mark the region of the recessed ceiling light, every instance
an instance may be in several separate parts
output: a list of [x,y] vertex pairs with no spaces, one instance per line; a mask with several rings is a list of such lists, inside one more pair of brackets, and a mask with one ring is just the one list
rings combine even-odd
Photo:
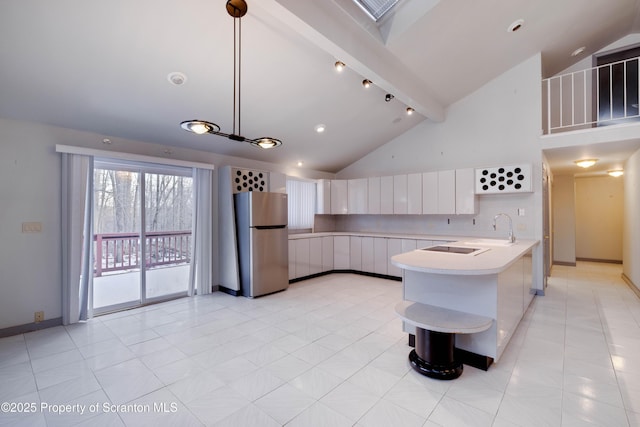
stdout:
[[297,164],[298,168],[299,167],[303,166],[304,162],[302,161],[298,161]]
[[509,32],[515,32],[521,29],[524,23],[524,21],[523,19],[519,19],[510,24],[507,30]]
[[619,177],[623,175],[624,173],[624,171],[622,170],[610,170],[607,172],[609,176],[615,177]]
[[343,62],[339,61],[335,62],[334,66],[337,72],[342,72],[346,66]]
[[112,141],[110,139],[106,138],[105,137],[102,141],[103,144],[111,145],[112,143]]
[[571,53],[571,56],[574,57],[579,55],[585,51],[586,47],[584,46],[578,48]]
[[362,82],[363,87],[368,88],[371,86],[372,82],[370,80],[366,79],[365,78]]
[[580,160],[576,160],[574,163],[578,166],[584,168],[588,168],[594,165],[598,160],[599,159],[582,159]]
[[187,78],[185,74],[181,72],[173,72],[168,74],[167,78],[170,83],[177,86],[183,85],[187,80]]
[[415,110],[411,107],[407,107],[406,109],[406,113],[407,115],[411,115],[413,114]]
[[314,129],[318,133],[323,133],[326,129],[326,125],[322,124],[317,124]]

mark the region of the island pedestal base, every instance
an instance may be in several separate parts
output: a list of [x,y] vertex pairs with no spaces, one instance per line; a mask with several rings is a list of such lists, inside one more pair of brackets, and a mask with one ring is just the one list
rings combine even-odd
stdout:
[[463,367],[462,363],[455,360],[454,353],[455,334],[432,331],[420,328],[416,328],[416,336],[415,349],[410,352],[409,357],[410,364],[416,372],[434,379],[447,380],[458,378],[463,373]]

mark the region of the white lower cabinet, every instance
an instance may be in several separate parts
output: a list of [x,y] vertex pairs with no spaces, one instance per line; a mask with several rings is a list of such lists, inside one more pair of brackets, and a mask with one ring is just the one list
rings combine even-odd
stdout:
[[288,243],[288,257],[289,269],[288,267],[289,273],[289,280],[295,279],[296,277],[296,272],[295,263],[296,259],[295,254],[295,240],[289,240]]
[[294,241],[295,243],[295,278],[307,276],[310,274],[310,239],[298,239]]
[[312,275],[322,272],[322,238],[310,238],[309,241],[309,274]]
[[374,256],[374,237],[362,237],[361,244],[361,256],[362,260],[361,271],[366,272],[374,272],[375,261]]
[[333,270],[334,266],[334,236],[326,236],[321,238],[322,242],[322,272]]
[[[406,239],[402,239],[388,238],[387,241],[387,275],[393,276],[402,277],[402,270],[396,266],[391,263],[391,257],[415,249],[415,240]],[[413,249],[409,249],[405,250],[404,245],[405,241],[413,243]]]
[[388,250],[387,245],[387,238],[380,238],[376,237],[374,240],[374,267],[373,272],[377,274],[387,275],[388,267],[388,259],[387,254]]
[[334,270],[348,270],[350,267],[350,236],[334,236]]
[[350,249],[349,253],[350,259],[350,269],[358,271],[362,271],[362,237],[358,236],[350,236]]

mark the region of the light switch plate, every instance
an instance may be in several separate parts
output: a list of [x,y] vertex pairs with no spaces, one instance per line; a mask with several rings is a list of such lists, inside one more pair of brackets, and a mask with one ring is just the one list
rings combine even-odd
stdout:
[[42,232],[42,223],[40,222],[23,222],[22,225],[22,233],[38,233]]

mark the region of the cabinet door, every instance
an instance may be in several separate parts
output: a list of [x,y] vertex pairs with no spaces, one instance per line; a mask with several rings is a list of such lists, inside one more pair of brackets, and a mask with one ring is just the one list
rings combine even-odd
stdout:
[[417,249],[417,244],[416,240],[412,239],[402,239],[402,251],[401,253],[409,252]]
[[331,180],[331,214],[348,214],[348,182],[345,180]]
[[380,177],[372,177],[368,179],[368,214],[381,214],[381,181]]
[[309,244],[311,239],[298,239],[294,240],[295,244],[295,270],[296,278],[308,276],[310,274],[309,265],[310,256],[309,249]]
[[317,190],[316,195],[317,202],[316,203],[316,214],[331,214],[331,184],[330,180],[322,179],[317,182],[316,186]]
[[475,171],[472,167],[465,169],[459,169],[455,171],[455,185],[456,203],[455,205],[457,214],[477,214],[477,197],[475,193],[474,180],[475,182]]
[[322,242],[322,272],[330,271],[333,270],[334,260],[334,236],[326,236],[321,238]]
[[366,214],[368,207],[367,196],[368,198],[368,192],[367,188],[368,180],[364,178],[362,179],[352,179],[348,180],[348,208],[347,212],[350,214]]
[[393,214],[407,214],[408,210],[407,193],[407,175],[397,175],[393,177],[393,197],[394,203]]
[[[391,263],[391,258],[395,255],[402,254],[400,253],[407,252],[403,250],[403,239],[399,239],[389,238],[387,241],[387,274],[391,276],[402,277],[402,270],[396,266]],[[415,249],[415,240],[413,240],[414,244]]]
[[362,259],[362,272],[369,272],[373,273],[375,269],[374,250],[374,237],[362,237],[362,247],[361,251]]
[[416,248],[419,249],[434,246],[434,242],[430,240],[417,240],[416,243]]
[[394,183],[393,176],[386,176],[380,178],[381,196],[381,201],[380,214],[394,214],[394,201],[393,197]]
[[334,236],[334,269],[339,270],[348,270],[350,267],[350,236]]
[[296,260],[295,253],[296,255],[295,248],[295,240],[289,240],[288,243],[288,253],[289,275],[289,280],[295,279],[297,277],[296,274],[295,262]]
[[438,171],[438,214],[456,214],[455,203],[455,170],[450,170],[448,171]]
[[357,271],[362,271],[362,237],[356,236],[350,236],[350,249],[349,253],[350,259],[350,269]]
[[438,172],[428,172],[422,174],[422,214],[438,214]]
[[374,264],[374,268],[373,272],[377,274],[386,275],[388,271],[388,252],[387,241],[390,239],[384,238],[374,238],[374,255],[375,259]]
[[418,174],[407,174],[407,214],[422,214],[422,174],[416,173]]
[[317,274],[322,272],[322,238],[310,238],[309,241],[309,275]]

